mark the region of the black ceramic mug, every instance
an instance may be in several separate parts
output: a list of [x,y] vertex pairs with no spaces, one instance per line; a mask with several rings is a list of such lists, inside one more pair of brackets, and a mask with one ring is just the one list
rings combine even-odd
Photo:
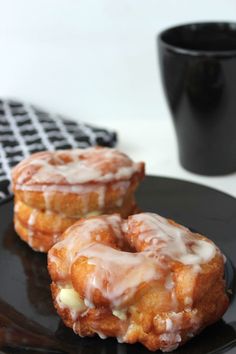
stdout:
[[192,172],[207,175],[217,175],[230,173],[236,171],[236,23],[201,23],[182,25],[168,29],[160,33],[158,37],[159,59],[163,84],[168,103],[173,117],[178,143],[180,162],[183,167]]

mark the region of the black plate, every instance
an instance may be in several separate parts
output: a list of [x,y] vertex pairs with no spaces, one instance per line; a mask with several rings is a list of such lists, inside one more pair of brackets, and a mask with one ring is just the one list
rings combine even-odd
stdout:
[[[26,353],[57,353],[96,354],[114,353],[121,354],[140,354],[151,353],[140,344],[130,345],[120,344],[114,339],[101,340],[100,338],[80,338],[62,324],[53,307],[50,296],[49,286],[50,282],[47,272],[45,255],[34,252],[16,236],[13,227],[13,202],[10,200],[0,205],[0,343],[1,353],[21,354]],[[138,192],[138,199],[139,205],[143,210],[156,212],[166,217],[170,217],[181,223],[206,235],[217,243],[233,264],[228,262],[226,266],[226,276],[228,285],[234,294],[236,289],[233,277],[233,270],[236,266],[236,199],[217,191],[200,185],[173,179],[154,177],[146,177]],[[236,339],[236,304],[235,297],[231,295],[231,305],[222,320],[204,330],[200,335],[193,339],[175,352],[188,354],[235,353]]]

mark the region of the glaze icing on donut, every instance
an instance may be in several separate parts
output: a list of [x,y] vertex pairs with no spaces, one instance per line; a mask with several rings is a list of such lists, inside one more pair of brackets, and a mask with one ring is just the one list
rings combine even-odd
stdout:
[[119,212],[124,217],[130,215],[136,207],[134,193],[139,183],[144,178],[144,163],[135,163],[126,155],[114,149],[95,147],[85,149],[64,150],[51,152],[41,152],[34,154],[14,167],[12,174],[13,189],[15,196],[25,204],[33,208],[49,211],[70,217],[81,218],[94,211],[109,214]]
[[[129,180],[134,173],[140,171],[143,166],[139,163],[134,163],[124,154],[114,149],[95,147],[97,148],[89,148],[85,150],[79,149],[51,152],[41,152],[37,153],[20,163],[13,171],[13,179],[17,189],[34,190],[40,190],[40,185],[44,185],[44,189],[51,185],[56,186],[76,186],[91,183],[107,183],[112,181]],[[73,192],[77,192],[76,187]],[[78,189],[80,194],[81,189]]]
[[133,215],[124,225],[123,228],[126,235],[130,238],[130,242],[136,249],[148,251],[160,257],[169,258],[170,260],[177,261],[186,265],[196,265],[208,262],[214,257],[216,250],[214,244],[207,240],[196,239],[195,234],[190,232],[187,228],[181,225],[177,225],[173,222],[170,221],[159,215],[151,213]]
[[[228,305],[228,300],[224,290],[223,272],[224,266],[223,256],[218,248],[214,243],[203,236],[192,232],[186,228],[156,214],[148,213],[143,213],[130,216],[127,221],[116,215],[105,215],[78,222],[66,231],[62,240],[52,247],[48,255],[48,266],[52,281],[52,292],[55,305],[64,322],[77,333],[82,336],[96,333],[102,337],[111,336],[116,336],[118,340],[130,343],[140,341],[150,349],[172,350],[200,331],[207,325],[215,321],[222,316]],[[216,295],[208,292],[215,286]],[[110,330],[106,325],[108,318],[111,325]]]
[[[114,215],[95,218],[85,221],[77,227],[77,225],[69,232],[72,235],[54,247],[57,249],[61,247],[66,247],[68,257],[66,261],[67,265],[66,274],[81,256],[88,259],[88,264],[94,266],[86,282],[86,297],[92,304],[94,291],[99,290],[105,300],[106,298],[111,306],[119,306],[123,304],[129,295],[129,293],[133,294],[140,284],[149,282],[166,276],[167,259],[179,262],[186,265],[198,265],[200,270],[200,265],[210,261],[215,255],[217,249],[215,245],[209,241],[203,240],[198,238],[185,227],[179,227],[171,223],[166,219],[158,215],[149,213],[144,213],[130,216],[127,222],[122,221],[118,215]],[[121,233],[123,228],[123,236],[138,252],[134,253],[121,251],[114,246],[104,244],[102,239],[99,235],[103,228],[108,229],[111,227],[117,241],[121,238]],[[103,286],[106,281],[107,283],[106,287]],[[135,228],[135,233],[131,232]],[[95,240],[94,233],[96,234]]]

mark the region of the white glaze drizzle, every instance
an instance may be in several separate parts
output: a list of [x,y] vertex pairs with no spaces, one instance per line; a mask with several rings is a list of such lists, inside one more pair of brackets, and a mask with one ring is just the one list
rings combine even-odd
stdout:
[[34,209],[31,213],[29,218],[28,221],[28,225],[31,227],[34,225],[36,220],[37,214],[38,213],[36,209]]
[[170,223],[167,219],[156,214],[150,213],[142,213],[131,216],[123,228],[126,233],[129,233],[134,225],[138,230],[138,234],[136,242],[141,241],[144,245],[143,250],[154,253],[159,257],[163,256],[182,263],[186,265],[196,265],[195,270],[199,271],[199,264],[206,263],[214,257],[217,249],[215,245],[209,240],[202,240],[196,237],[196,234],[193,233],[188,229],[183,226]]
[[164,342],[161,347],[160,349],[164,352],[169,352],[174,350],[178,347],[182,340],[180,334],[178,333],[172,332],[174,333],[164,333],[160,335],[160,340]]
[[108,337],[105,335],[100,331],[96,330],[97,335],[102,339],[106,339]]
[[15,201],[14,206],[14,213],[16,213],[17,214],[20,209],[20,203],[17,201]]
[[[77,254],[76,258],[82,256],[88,258],[88,264],[95,265],[95,269],[87,281],[86,298],[92,301],[92,294],[95,289],[99,289],[104,297],[109,300],[114,308],[118,308],[124,301],[128,301],[134,293],[139,285],[148,281],[160,278],[156,261],[147,257],[142,253],[132,253],[122,252],[102,244],[97,243],[89,246]],[[103,285],[106,280],[106,289]]]
[[30,229],[28,229],[28,242],[29,246],[33,248],[33,240],[34,232]]
[[51,207],[51,203],[54,193],[53,191],[48,190],[43,186],[42,190],[43,194],[44,201],[45,205],[45,209],[46,211],[50,211]]
[[[65,232],[71,236],[66,238],[54,245],[53,249],[58,249],[65,248],[66,251],[65,255],[65,259],[63,260],[64,268],[60,272],[61,278],[66,277],[69,272],[70,272],[70,268],[80,250],[85,248],[92,243],[96,242],[100,242],[100,235],[103,230],[107,231],[110,226],[114,233],[114,235],[117,239],[117,243],[120,244],[121,242],[121,217],[117,214],[109,215],[97,217],[91,218],[93,219],[88,219],[79,224],[73,225]],[[61,269],[60,260],[51,253],[53,252],[49,252],[48,256],[50,262],[54,262],[57,263],[58,268]]]
[[98,206],[101,210],[103,208],[105,204],[105,200],[106,188],[104,185],[101,185],[96,191],[98,195]]
[[[99,289],[103,296],[108,300],[114,308],[118,308],[134,294],[140,284],[166,276],[166,289],[171,292],[171,296],[173,304],[173,309],[177,308],[177,303],[173,280],[170,272],[162,274],[163,269],[167,266],[166,258],[191,266],[193,270],[197,272],[201,270],[200,265],[209,261],[214,257],[217,248],[213,243],[198,238],[185,227],[173,225],[166,219],[155,214],[147,213],[142,213],[130,217],[127,222],[123,222],[123,232],[126,233],[131,231],[133,223],[138,231],[137,241],[141,241],[145,246],[143,251],[138,253],[133,253],[120,251],[103,244],[99,244],[99,233],[110,225],[118,241],[122,240],[123,236],[121,230],[122,223],[120,217],[113,215],[87,220],[71,229],[69,237],[60,242],[54,247],[58,248],[62,247],[66,249],[66,258],[65,262],[67,266],[65,273],[70,272],[70,268],[74,261],[82,256],[88,258],[88,263],[94,265],[94,270],[87,282],[86,297],[88,301],[92,302],[94,289]],[[108,283],[106,289],[104,289],[104,278]],[[96,230],[96,237],[93,235]]]
[[87,214],[88,212],[88,211],[89,195],[87,194],[83,194],[82,203],[82,211],[83,215]]
[[33,243],[33,239],[32,239],[34,235],[33,227],[35,223],[37,215],[37,211],[35,208],[31,213],[29,218],[28,221],[28,242],[31,247],[32,247]]
[[[116,180],[128,180],[134,173],[142,171],[142,164],[133,162],[124,154],[114,149],[104,148],[79,149],[42,153],[33,155],[16,166],[13,170],[13,178],[17,188],[21,188],[23,183],[24,187],[28,186],[39,185],[43,184],[48,185],[76,185],[85,184],[93,182],[100,183],[107,183]],[[65,157],[70,160],[65,162]]]

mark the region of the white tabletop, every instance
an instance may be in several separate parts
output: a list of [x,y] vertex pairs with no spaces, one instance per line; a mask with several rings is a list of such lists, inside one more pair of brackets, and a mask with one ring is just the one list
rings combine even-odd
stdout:
[[156,120],[152,119],[147,121],[135,120],[100,120],[95,123],[97,124],[112,129],[116,130],[118,134],[119,142],[117,147],[132,157],[135,161],[145,161],[146,165],[146,173],[150,175],[163,176],[186,180],[194,182],[214,188],[236,197],[236,173],[225,176],[217,176],[213,177],[203,176],[191,173],[183,169],[180,165],[178,159],[175,135],[173,126],[170,118]]

